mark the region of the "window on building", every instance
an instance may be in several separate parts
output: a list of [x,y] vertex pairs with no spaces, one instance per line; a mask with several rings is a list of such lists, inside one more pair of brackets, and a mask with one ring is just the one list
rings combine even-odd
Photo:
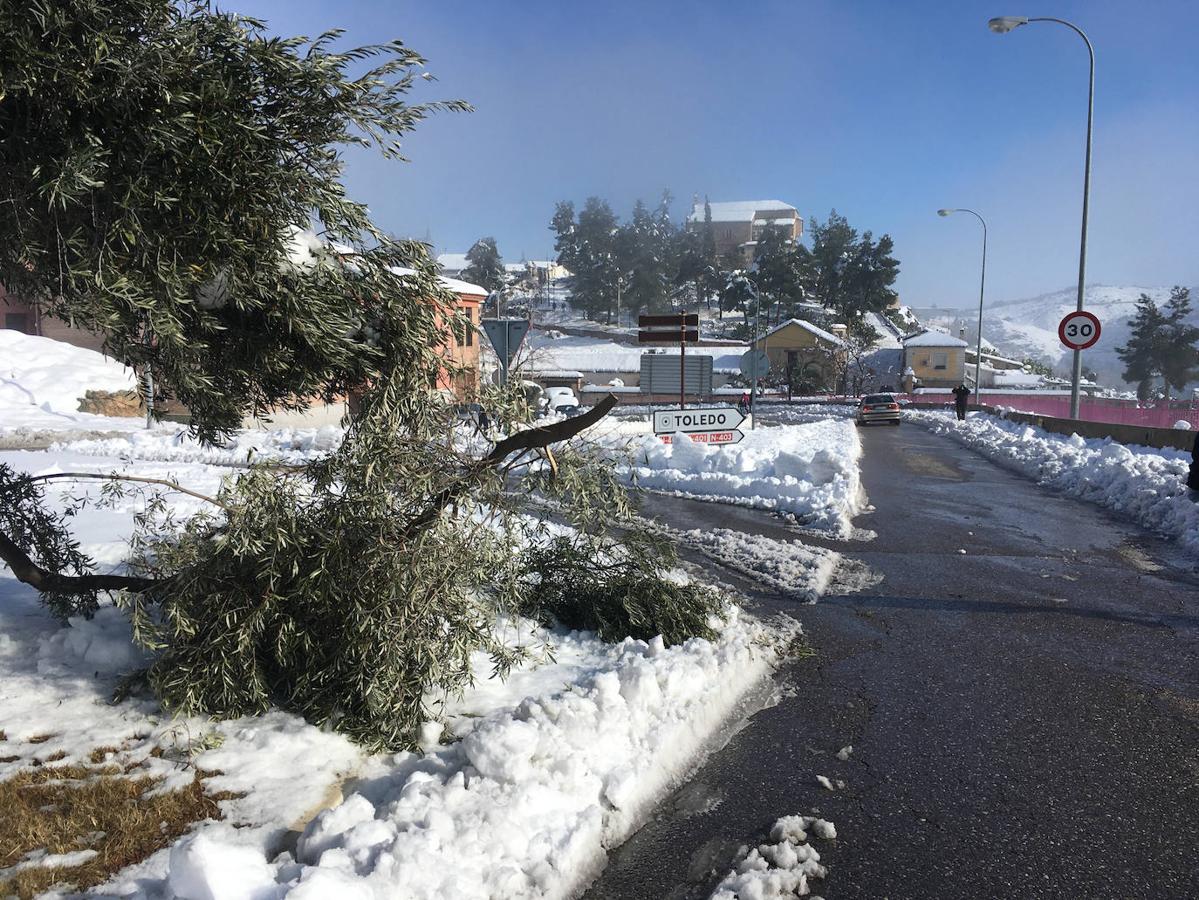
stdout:
[[731,239],[733,236],[733,232],[731,228],[725,228],[724,231],[724,239]]
[[934,370],[948,370],[948,353],[933,353],[933,366]]
[[28,334],[32,333],[30,326],[29,315],[26,313],[6,313],[5,316],[4,328],[17,331]]

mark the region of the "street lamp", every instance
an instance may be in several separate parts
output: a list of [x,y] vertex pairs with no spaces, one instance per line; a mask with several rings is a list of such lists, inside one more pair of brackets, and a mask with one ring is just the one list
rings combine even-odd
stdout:
[[749,347],[751,354],[751,389],[750,398],[751,430],[756,430],[756,403],[758,379],[756,345],[760,328],[760,291],[753,278],[758,273],[758,263],[756,259],[747,272],[746,281],[753,291],[755,302],[755,311],[753,335]]
[[[989,20],[988,27],[995,33],[1004,34],[1031,22],[1051,22],[1063,25],[1071,29],[1081,37],[1087,47],[1090,58],[1087,125],[1079,269],[1076,310],[1083,311],[1085,286],[1088,217],[1091,168],[1095,63],[1093,47],[1086,34],[1074,24],[1062,19],[1050,17],[997,17]],[[1074,419],[1079,419],[1079,401],[1081,374],[1081,351],[1074,350],[1073,355],[1070,415]]]
[[976,357],[975,385],[976,405],[981,406],[981,391],[980,374],[983,306],[985,287],[986,254],[987,246],[987,226],[983,217],[974,210],[966,208],[938,209],[938,216],[945,217],[955,212],[964,212],[972,214],[980,221],[983,231],[982,260],[982,271],[980,283],[980,292]]

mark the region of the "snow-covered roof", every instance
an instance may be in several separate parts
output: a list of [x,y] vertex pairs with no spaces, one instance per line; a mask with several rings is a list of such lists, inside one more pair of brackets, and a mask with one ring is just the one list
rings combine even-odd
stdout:
[[[461,295],[467,295],[485,298],[490,294],[485,288],[475,284],[439,275],[439,284],[448,290]],[[404,267],[390,267],[390,271],[399,275],[408,275],[415,274],[415,270]]]
[[442,253],[437,256],[436,263],[443,269],[451,271],[460,271],[466,268],[469,264],[465,253]]
[[929,329],[901,339],[905,347],[968,347],[967,342],[946,333]]
[[[712,222],[751,222],[757,218],[760,212],[789,212],[797,215],[795,207],[790,204],[777,200],[710,202]],[[705,204],[695,203],[687,221],[703,222],[705,218]]]
[[766,333],[763,340],[767,340],[774,334],[791,325],[796,325],[822,340],[838,346],[844,346],[843,340],[831,333],[820,328],[805,320],[792,318],[775,327]]

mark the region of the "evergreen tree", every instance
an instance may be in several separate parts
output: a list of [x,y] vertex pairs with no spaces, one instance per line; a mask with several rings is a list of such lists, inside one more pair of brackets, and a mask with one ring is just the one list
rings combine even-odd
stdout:
[[701,250],[702,268],[699,285],[704,301],[707,305],[713,295],[717,297],[718,318],[723,318],[723,306],[719,300],[719,294],[724,282],[724,276],[716,248],[715,235],[710,202],[705,195]]
[[477,241],[465,255],[469,264],[461,273],[463,279],[480,286],[491,292],[498,290],[504,286],[506,280],[504,267],[494,237],[484,237]]
[[810,225],[812,248],[805,260],[810,293],[816,301],[833,310],[848,323],[869,312],[883,312],[897,297],[893,287],[899,271],[899,263],[893,256],[893,242],[889,235],[883,235],[876,243],[870,231],[860,235],[846,220],[833,209],[825,223],[813,219]]
[[1138,396],[1142,399],[1147,399],[1154,381],[1161,376],[1165,349],[1163,342],[1165,331],[1165,320],[1156,304],[1149,295],[1142,293],[1136,303],[1136,311],[1130,323],[1130,335],[1125,345],[1116,348],[1116,353],[1125,366],[1123,377],[1125,381],[1138,383]]
[[571,271],[572,302],[586,317],[596,320],[604,316],[611,321],[616,301],[620,272],[617,256],[618,221],[607,202],[597,197],[590,197],[586,201],[576,220],[572,203],[566,201],[558,203],[550,226],[556,235],[555,246],[559,262]]
[[1161,365],[1163,381],[1177,392],[1183,391],[1188,384],[1199,379],[1199,326],[1192,324],[1193,314],[1189,288],[1175,286],[1164,308],[1164,357]]
[[677,266],[674,232],[669,219],[670,193],[665,192],[656,210],[651,212],[641,199],[636,202],[630,222],[621,229],[621,269],[629,273],[625,304],[628,309],[645,313],[659,313],[671,310],[671,286]]
[[782,310],[793,305],[804,295],[799,279],[799,269],[795,245],[781,228],[765,227],[755,247],[755,284],[762,293],[762,299],[768,310],[773,310],[775,323],[781,321]]

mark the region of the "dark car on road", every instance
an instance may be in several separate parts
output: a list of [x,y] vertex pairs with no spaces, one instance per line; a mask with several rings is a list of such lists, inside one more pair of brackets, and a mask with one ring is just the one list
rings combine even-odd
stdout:
[[860,402],[856,418],[858,426],[876,422],[899,425],[901,421],[901,410],[896,398],[890,394],[870,394],[863,397]]

